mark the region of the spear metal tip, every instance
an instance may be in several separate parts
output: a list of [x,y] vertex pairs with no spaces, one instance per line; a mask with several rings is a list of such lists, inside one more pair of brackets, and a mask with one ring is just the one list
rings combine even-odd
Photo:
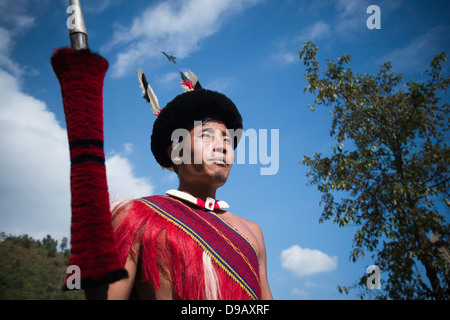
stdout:
[[69,6],[67,12],[71,14],[68,21],[68,26],[70,31],[70,35],[71,47],[76,50],[88,49],[88,40],[86,27],[81,7],[80,0],[69,0]]
[[85,23],[82,10],[81,7],[80,0],[70,0],[69,3],[68,13],[73,14],[70,19],[71,20],[70,33],[75,33],[79,32],[87,34],[86,26]]

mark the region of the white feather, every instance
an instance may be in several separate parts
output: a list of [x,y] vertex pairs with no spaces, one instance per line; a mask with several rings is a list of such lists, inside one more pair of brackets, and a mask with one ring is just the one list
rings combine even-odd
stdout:
[[191,71],[190,70],[187,72],[185,72],[185,75],[193,82],[194,86],[195,86],[195,85],[198,81],[198,79],[195,74]]
[[[192,82],[194,88],[198,80],[198,79],[194,73],[190,71],[182,73]],[[183,92],[186,92],[192,90],[181,81],[181,85]]]
[[211,258],[204,250],[203,252],[203,258],[204,274],[204,278],[206,290],[205,295],[207,300],[216,300],[220,298],[220,294],[218,290],[218,279],[213,265],[212,264]]
[[161,108],[160,108],[158,100],[153,90],[150,85],[149,83],[146,88],[144,88],[144,84],[142,78],[143,73],[140,68],[137,72],[140,83],[140,86],[143,90],[143,95],[147,94],[149,98],[150,102],[150,106],[152,107],[153,113],[153,114],[158,115],[159,115]]

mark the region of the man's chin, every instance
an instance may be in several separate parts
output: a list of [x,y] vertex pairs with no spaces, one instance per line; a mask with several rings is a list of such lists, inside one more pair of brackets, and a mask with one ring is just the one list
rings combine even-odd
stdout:
[[213,174],[212,175],[213,180],[216,185],[223,186],[227,181],[229,174],[229,170],[230,169],[226,168],[228,170],[215,170]]

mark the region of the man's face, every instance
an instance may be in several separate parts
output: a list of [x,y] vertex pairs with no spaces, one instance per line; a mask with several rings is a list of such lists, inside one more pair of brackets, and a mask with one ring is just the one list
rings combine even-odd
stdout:
[[232,143],[232,139],[224,123],[214,121],[210,121],[198,126],[189,131],[189,139],[185,139],[185,143],[190,144],[190,148],[183,147],[183,152],[190,152],[190,158],[183,154],[183,158],[191,161],[183,161],[178,166],[178,175],[185,183],[193,183],[201,185],[206,185],[217,188],[223,185],[227,180],[234,158],[234,149]]

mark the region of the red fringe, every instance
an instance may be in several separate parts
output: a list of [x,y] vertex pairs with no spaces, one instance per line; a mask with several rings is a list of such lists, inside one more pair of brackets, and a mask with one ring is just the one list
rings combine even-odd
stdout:
[[[203,259],[203,249],[181,229],[151,210],[144,204],[138,201],[128,203],[113,210],[113,219],[116,230],[116,241],[121,262],[124,267],[128,254],[132,254],[133,258],[141,263],[142,275],[141,281],[145,282],[149,281],[157,291],[160,287],[160,272],[165,269],[169,269],[169,274],[163,275],[171,281],[173,288],[173,292],[177,298],[184,300],[206,300]],[[235,281],[221,268],[217,264],[213,263],[218,279],[219,299],[228,300],[246,300],[251,298],[239,284]],[[133,249],[133,244],[139,244],[140,257]]]

